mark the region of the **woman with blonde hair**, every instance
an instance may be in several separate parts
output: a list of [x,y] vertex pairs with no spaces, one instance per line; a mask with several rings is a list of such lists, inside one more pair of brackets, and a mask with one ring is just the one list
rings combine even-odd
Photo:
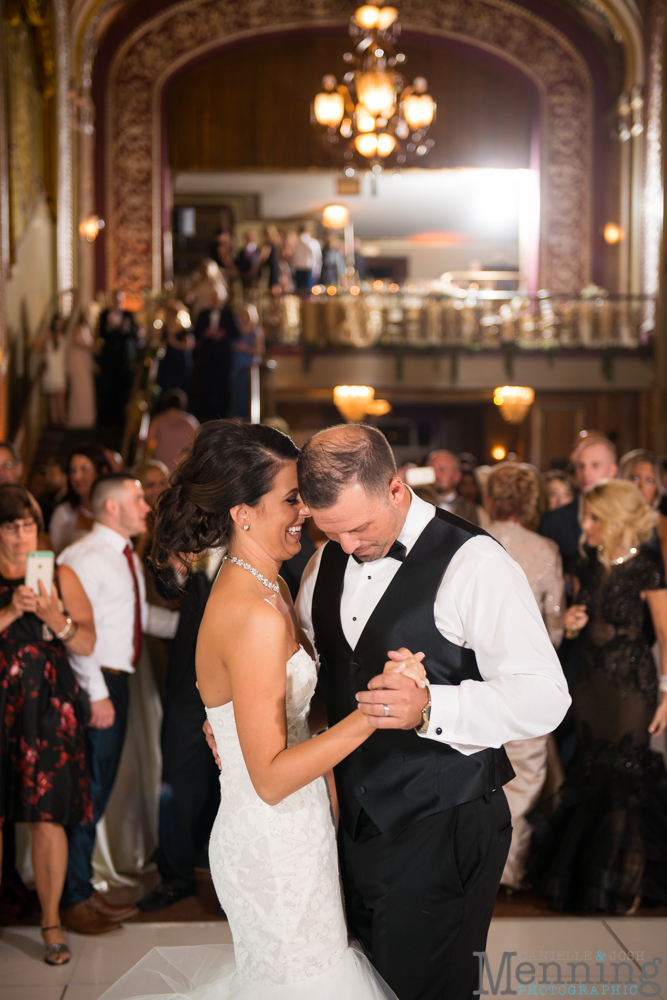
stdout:
[[[501,543],[508,553],[523,569],[537,602],[553,645],[558,648],[563,636],[562,613],[565,603],[562,561],[556,544],[524,526],[539,522],[543,491],[539,474],[533,466],[515,462],[506,462],[491,468],[485,484],[485,505],[491,521],[486,530]],[[516,775],[504,788],[511,811],[513,828],[510,848],[500,884],[514,890],[522,888],[531,835],[531,829],[526,817],[537,803],[546,781],[549,737],[542,736],[510,743],[504,745]]]
[[[634,912],[642,900],[667,904],[667,843],[661,833],[667,826],[667,775],[661,756],[650,749],[650,738],[667,728],[667,592],[660,555],[647,544],[658,516],[633,483],[609,479],[598,484],[584,497],[581,554],[574,583],[575,603],[563,614],[566,636],[580,635],[572,693],[577,739],[575,756],[561,791],[561,801],[535,858],[534,887],[545,892],[552,908],[625,913]],[[647,627],[647,608],[661,647],[661,677],[657,678]]]

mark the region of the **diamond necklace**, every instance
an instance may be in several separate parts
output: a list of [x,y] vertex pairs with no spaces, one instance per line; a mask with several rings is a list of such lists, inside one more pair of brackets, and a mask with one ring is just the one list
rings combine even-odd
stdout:
[[255,568],[250,564],[236,557],[231,557],[225,556],[222,561],[223,565],[228,559],[233,564],[241,567],[248,571],[261,583],[266,587],[275,593],[279,593],[280,588],[278,583],[273,583],[266,578]]

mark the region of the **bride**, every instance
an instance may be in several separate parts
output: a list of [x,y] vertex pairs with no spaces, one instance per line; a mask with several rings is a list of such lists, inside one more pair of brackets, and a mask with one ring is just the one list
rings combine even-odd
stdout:
[[[359,709],[311,740],[309,727],[316,732],[326,725],[311,705],[317,679],[315,653],[309,638],[300,630],[287,586],[278,577],[279,565],[299,552],[302,525],[309,512],[300,499],[296,471],[297,449],[289,437],[270,427],[215,420],[204,425],[161,496],[158,507],[154,545],[164,558],[226,545],[227,554],[213,588],[200,629],[197,648],[197,681],[217,746],[221,770],[221,804],[211,836],[209,851],[211,873],[220,902],[228,917],[234,945],[155,949],[104,994],[101,1000],[186,999],[196,1000],[341,1000],[377,1000],[394,996],[359,950],[348,942],[340,890],[334,829],[325,773],[376,732]],[[421,685],[424,675],[418,655],[386,666],[386,670],[401,670]]]

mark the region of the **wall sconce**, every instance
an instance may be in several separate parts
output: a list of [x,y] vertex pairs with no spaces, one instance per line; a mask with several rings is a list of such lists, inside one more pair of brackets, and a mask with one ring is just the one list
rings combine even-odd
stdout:
[[607,223],[604,228],[603,232],[604,238],[607,244],[613,245],[619,242],[623,237],[623,231],[616,223]]
[[105,227],[105,222],[96,215],[92,215],[80,222],[78,229],[80,236],[85,237],[88,242],[94,242],[100,230]]
[[525,418],[534,400],[534,390],[528,387],[514,386],[505,386],[494,389],[494,403],[499,407],[502,418],[507,422],[513,424],[520,424]]
[[367,416],[383,416],[390,412],[392,406],[387,400],[374,398],[375,389],[368,386],[343,386],[335,386],[333,393],[333,400],[340,413],[347,422],[361,422]]

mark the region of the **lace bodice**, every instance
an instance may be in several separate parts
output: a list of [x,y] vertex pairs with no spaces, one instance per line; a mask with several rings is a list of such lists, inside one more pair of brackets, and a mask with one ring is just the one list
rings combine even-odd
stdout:
[[[221,805],[211,836],[209,855],[213,879],[232,931],[238,972],[244,982],[268,985],[291,984],[324,973],[340,961],[347,949],[347,938],[340,892],[334,829],[326,780],[322,777],[292,793],[275,806],[267,805],[256,793],[246,768],[237,733],[232,703],[207,710],[221,761]],[[302,647],[286,663],[286,691],[287,747],[309,740],[308,719],[309,706],[317,681],[317,664]]]
[[[308,719],[309,706],[317,683],[317,664],[301,646],[286,664],[286,695],[287,747],[295,746],[309,738]],[[222,767],[221,771],[222,775],[235,773],[246,770],[241,748],[238,739],[234,715],[233,704],[230,702],[225,705],[205,710],[214,732]]]

